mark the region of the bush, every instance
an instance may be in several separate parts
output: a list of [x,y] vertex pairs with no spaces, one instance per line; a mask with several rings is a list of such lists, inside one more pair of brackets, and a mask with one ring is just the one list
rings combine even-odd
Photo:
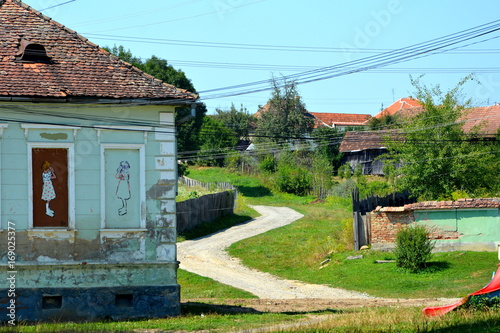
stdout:
[[310,190],[312,185],[312,178],[310,173],[306,169],[297,167],[283,167],[278,170],[276,184],[279,191],[282,192],[294,194],[299,196],[303,196],[307,194]]
[[404,228],[399,231],[396,236],[396,247],[394,251],[397,266],[407,270],[413,273],[417,273],[425,268],[427,262],[431,259],[434,246],[434,242],[428,238],[428,232],[424,226],[413,226]]
[[332,190],[332,195],[340,197],[345,198],[351,199],[351,195],[353,190],[356,188],[356,184],[354,180],[350,179],[345,180],[345,181],[334,186]]
[[275,159],[273,155],[268,155],[264,157],[264,159],[259,163],[259,167],[261,171],[261,172],[269,174],[274,173],[276,170],[275,163]]

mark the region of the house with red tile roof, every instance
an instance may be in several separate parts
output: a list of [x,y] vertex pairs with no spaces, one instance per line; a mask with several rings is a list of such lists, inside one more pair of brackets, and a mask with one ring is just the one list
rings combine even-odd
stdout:
[[368,122],[373,116],[366,114],[357,114],[335,113],[330,113],[308,112],[314,117],[315,123],[315,128],[324,127],[335,128],[344,131],[348,129],[354,127],[367,127]]
[[[374,174],[383,175],[383,162],[376,158],[388,152],[384,142],[384,138],[389,131],[354,131],[346,133],[338,150],[344,154],[343,159],[344,163],[350,163],[352,170],[359,164],[363,165],[364,174]],[[465,133],[477,132],[480,135],[490,137],[496,137],[500,130],[500,105],[489,106],[464,109],[458,122],[463,123],[462,127]],[[398,116],[404,118],[410,118],[423,111],[422,105],[401,108],[397,107],[390,107],[393,116]],[[400,106],[406,102],[399,104]]]
[[[110,54],[82,36],[45,16],[18,0],[0,0],[0,236],[5,247],[0,250],[0,269],[15,280],[15,295],[8,292],[9,284],[0,285],[0,304],[14,304],[15,311],[2,307],[3,320],[94,320],[104,318],[120,319],[171,316],[180,314],[179,287],[177,282],[176,235],[176,173],[175,112],[176,107],[192,107],[199,101],[196,94],[162,82]],[[15,256],[8,253],[11,248],[15,250]]]
[[407,109],[409,109],[421,106],[420,101],[419,101],[410,97],[404,97],[406,98],[401,98],[392,104],[388,107],[378,113],[374,117],[379,119],[385,116],[392,116],[401,111]]

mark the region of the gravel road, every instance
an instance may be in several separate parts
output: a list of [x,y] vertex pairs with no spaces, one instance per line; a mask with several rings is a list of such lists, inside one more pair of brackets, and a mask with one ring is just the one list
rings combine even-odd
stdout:
[[254,206],[254,208],[261,216],[247,223],[233,227],[215,234],[195,240],[184,241],[177,244],[180,268],[187,271],[211,278],[222,283],[247,291],[263,299],[375,299],[365,294],[322,285],[308,284],[297,281],[287,280],[243,266],[237,258],[230,257],[225,250],[231,244],[238,241],[292,223],[304,216],[289,208],[282,207]]

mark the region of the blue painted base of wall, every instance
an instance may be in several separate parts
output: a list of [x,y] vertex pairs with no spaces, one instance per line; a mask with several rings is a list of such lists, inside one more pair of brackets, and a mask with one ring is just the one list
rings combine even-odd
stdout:
[[[121,320],[139,318],[159,318],[171,316],[178,316],[180,312],[180,286],[144,286],[139,287],[89,288],[56,288],[22,289],[16,290],[15,315],[17,321],[92,321],[106,319]],[[9,305],[8,290],[0,288],[0,321],[5,322],[9,320]]]

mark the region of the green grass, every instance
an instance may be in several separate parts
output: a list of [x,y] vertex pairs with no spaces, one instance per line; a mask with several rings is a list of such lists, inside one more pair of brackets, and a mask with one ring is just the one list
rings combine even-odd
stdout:
[[142,332],[145,330],[158,330],[155,332],[167,332],[178,331],[187,332],[196,331],[213,332],[217,330],[220,332],[226,332],[235,330],[238,328],[251,328],[260,327],[299,320],[304,317],[304,314],[259,313],[227,313],[223,307],[216,308],[212,306],[192,304],[183,307],[183,315],[175,318],[168,318],[130,321],[79,323],[51,323],[31,325],[27,324],[19,324],[16,328],[0,327],[0,332],[95,332]]
[[[363,251],[345,251],[352,243],[352,234],[345,232],[345,227],[350,225],[352,218],[350,200],[338,198],[330,198],[324,202],[314,201],[313,197],[298,197],[293,195],[277,193],[271,190],[264,191],[266,180],[251,176],[244,176],[218,168],[193,169],[190,177],[207,182],[216,179],[232,182],[237,188],[242,183],[252,195],[244,199],[251,204],[274,205],[288,206],[302,213],[305,217],[287,226],[233,244],[228,250],[231,255],[242,259],[245,265],[286,278],[312,283],[317,283],[364,292],[374,296],[387,297],[421,298],[442,297],[461,297],[482,287],[489,282],[492,272],[496,270],[497,254],[485,252],[460,252],[436,253],[425,272],[418,274],[411,274],[397,268],[394,263],[382,264],[374,264],[375,260],[395,259],[391,252]],[[363,254],[364,259],[352,260],[345,260],[348,256]],[[331,261],[325,266],[320,268],[320,263],[327,259]],[[263,196],[254,196],[261,192]]]
[[367,333],[450,333],[454,332],[491,333],[500,331],[500,312],[491,310],[479,311],[465,309],[452,312],[440,317],[422,317],[421,307],[392,307],[341,309],[308,313],[258,313],[252,309],[191,303],[183,306],[183,312],[182,316],[175,318],[114,322],[78,323],[54,323],[31,325],[21,324],[14,329],[0,326],[0,332],[146,332],[191,332],[195,331],[212,332],[226,332],[244,329],[273,327],[282,325],[271,330],[265,328],[264,332],[310,332],[320,333],[324,332]]
[[178,282],[181,287],[181,301],[188,300],[210,298],[219,300],[231,298],[231,299],[250,298],[257,298],[256,296],[250,293],[215,281],[209,278],[205,277],[179,269],[178,272]]

